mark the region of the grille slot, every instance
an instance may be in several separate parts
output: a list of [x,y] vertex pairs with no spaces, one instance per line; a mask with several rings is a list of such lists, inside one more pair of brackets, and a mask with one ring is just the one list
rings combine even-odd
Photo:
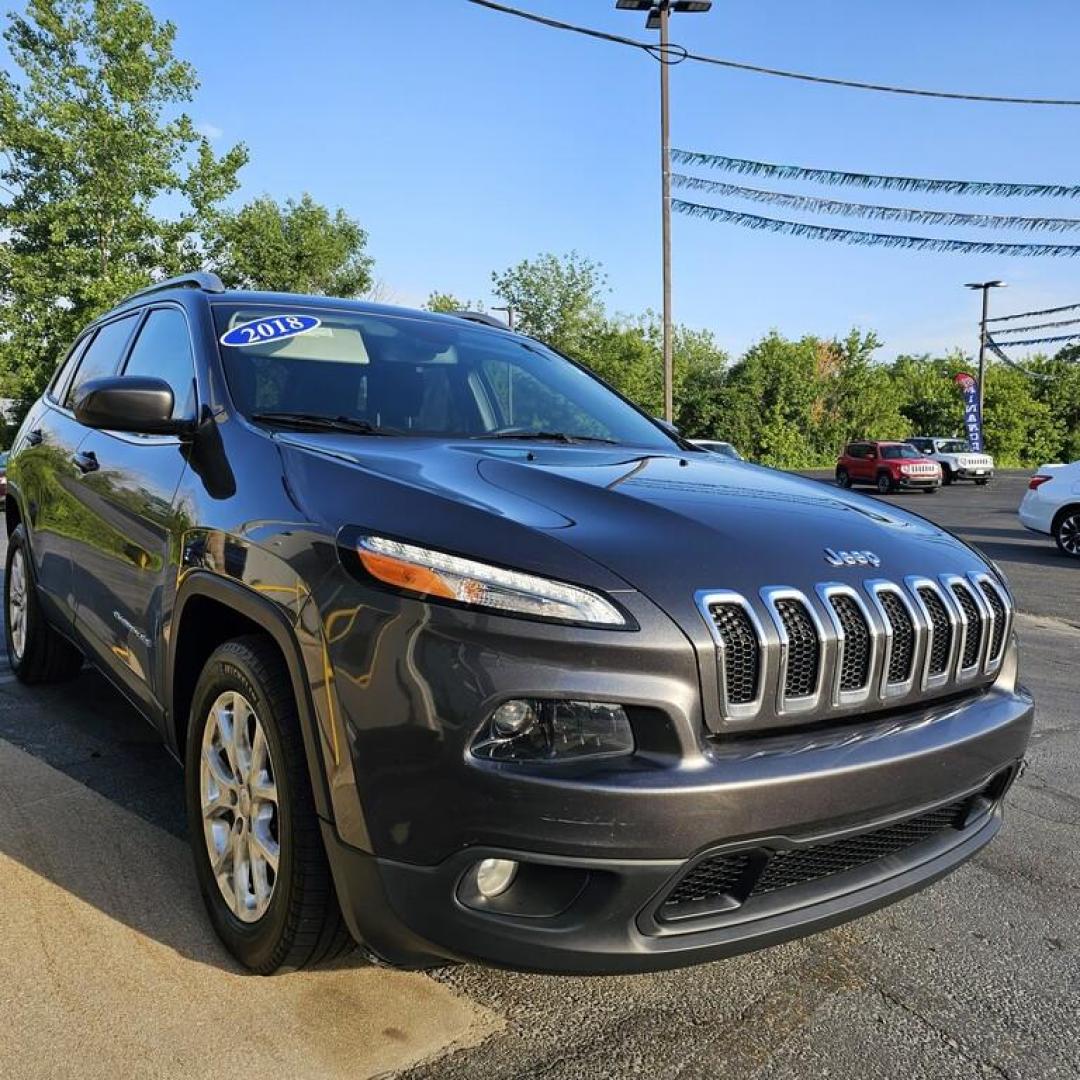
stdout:
[[966,670],[977,665],[982,631],[982,620],[980,611],[968,588],[961,583],[953,583],[952,591],[964,613],[967,622],[960,668]]
[[981,590],[993,613],[994,618],[993,627],[987,660],[992,663],[1000,658],[1004,637],[1006,618],[1006,610],[1005,605],[997,588],[986,579],[980,582]]
[[858,603],[849,595],[838,594],[830,597],[830,602],[839,620],[844,633],[843,658],[841,668],[839,687],[841,691],[856,691],[866,686],[869,680],[869,671],[871,648],[870,632],[864,615]]
[[817,630],[803,602],[789,598],[777,599],[775,605],[788,638],[787,663],[784,690],[785,698],[805,697],[811,694],[817,687],[821,648]]
[[879,593],[881,605],[885,612],[892,630],[892,646],[887,675],[887,684],[901,684],[911,679],[915,648],[915,628],[906,606],[897,593],[890,590],[884,590]]
[[923,842],[965,827],[976,796],[969,796],[949,804],[858,835],[839,838],[796,849],[775,849],[758,848],[704,858],[677,882],[661,906],[660,916],[670,918],[687,917],[729,909],[755,897],[806,884],[872,864]]
[[758,688],[760,660],[760,645],[757,634],[746,610],[738,603],[711,604],[709,610],[722,643],[724,680],[727,701],[731,704],[749,704],[756,700]]
[[939,676],[946,673],[952,642],[952,625],[943,601],[932,586],[920,586],[917,591],[929,615],[932,627],[932,637],[927,672],[930,677]]

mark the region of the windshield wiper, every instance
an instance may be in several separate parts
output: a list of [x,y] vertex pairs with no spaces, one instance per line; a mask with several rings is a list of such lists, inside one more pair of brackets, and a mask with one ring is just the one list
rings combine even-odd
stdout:
[[582,442],[588,442],[618,445],[616,440],[596,436],[550,431],[506,431],[469,436],[472,439],[550,441],[570,444]]
[[375,426],[367,420],[302,412],[272,411],[251,414],[251,419],[256,421],[286,426],[302,430],[325,431],[338,431],[366,435],[388,435],[397,434],[396,430]]

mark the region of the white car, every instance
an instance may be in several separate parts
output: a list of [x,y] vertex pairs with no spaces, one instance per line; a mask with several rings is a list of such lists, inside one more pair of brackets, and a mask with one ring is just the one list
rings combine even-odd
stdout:
[[1051,535],[1063,553],[1074,558],[1080,558],[1080,460],[1069,464],[1043,464],[1031,479],[1018,512],[1021,523],[1030,530]]
[[745,460],[730,442],[704,439],[690,440],[696,446],[719,456],[738,461]]
[[908,438],[907,442],[917,448],[921,453],[940,464],[943,472],[943,483],[947,485],[957,480],[969,479],[980,485],[986,485],[993,477],[995,464],[991,455],[971,452],[965,439],[920,436]]

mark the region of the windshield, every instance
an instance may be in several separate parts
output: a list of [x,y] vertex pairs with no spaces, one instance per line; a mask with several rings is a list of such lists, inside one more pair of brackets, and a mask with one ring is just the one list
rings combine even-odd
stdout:
[[214,314],[226,378],[236,407],[246,415],[270,423],[299,423],[304,416],[350,422],[354,431],[439,437],[555,438],[607,441],[670,451],[676,444],[660,428],[579,367],[535,342],[467,323],[319,308],[216,304]]
[[967,443],[961,440],[943,440],[936,443],[938,452],[945,453],[962,453],[967,452],[969,448]]
[[888,445],[880,447],[880,457],[884,459],[901,459],[917,457],[918,453],[912,446]]

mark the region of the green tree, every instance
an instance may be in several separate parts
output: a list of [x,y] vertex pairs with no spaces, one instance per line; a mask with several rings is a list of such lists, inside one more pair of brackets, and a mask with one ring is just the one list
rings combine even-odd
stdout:
[[957,434],[963,429],[963,408],[962,399],[952,378],[956,372],[969,366],[969,362],[962,354],[954,353],[945,358],[933,359],[927,355],[899,357],[892,366],[891,373],[899,409],[907,421],[911,434],[941,435],[946,436]]
[[604,320],[601,293],[607,280],[601,265],[572,252],[561,257],[548,253],[531,260],[525,260],[503,271],[492,274],[493,290],[496,296],[514,309],[516,327],[559,349],[573,353],[586,335]]
[[[175,26],[157,20],[140,0],[30,0],[24,14],[13,14],[4,35],[15,70],[0,73],[0,394],[27,401],[39,394],[65,347],[89,319],[153,278],[200,262],[201,236],[220,202],[236,188],[236,173],[248,158],[241,144],[218,157],[180,108],[198,88],[194,68],[174,55]],[[174,212],[161,212],[163,196]]]
[[449,313],[463,311],[483,312],[485,308],[481,302],[468,300],[464,301],[459,300],[454,294],[435,290],[430,293],[427,300],[423,306],[426,310],[437,313]]
[[367,290],[372,284],[373,259],[366,254],[367,233],[340,208],[332,212],[305,193],[300,200],[288,199],[283,207],[267,195],[255,199],[236,212],[219,215],[216,233],[210,245],[210,262],[228,286],[244,288],[353,297]]

